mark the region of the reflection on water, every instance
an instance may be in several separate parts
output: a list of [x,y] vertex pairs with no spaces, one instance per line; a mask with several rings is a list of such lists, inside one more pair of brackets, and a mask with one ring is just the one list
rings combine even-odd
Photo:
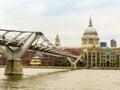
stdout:
[[[38,85],[41,84],[39,85],[44,85],[44,80],[42,79],[47,79],[43,77],[49,75],[50,75],[50,74],[59,72],[64,71],[69,71],[66,69],[38,69],[24,68],[23,71],[24,75],[4,75],[4,68],[0,68],[0,90],[34,90],[31,88],[35,87],[35,90],[42,90],[38,88],[39,87],[34,85],[34,84]],[[35,81],[38,80],[40,81]]]
[[6,75],[6,79],[4,79],[8,82],[16,82],[22,79],[23,75]]
[[[4,77],[6,78],[1,78],[0,81],[0,90],[120,90],[120,71],[118,70],[84,70],[86,69],[81,70],[65,71],[61,72],[57,72],[57,71],[61,71],[63,70],[55,69],[24,69],[24,75],[9,75]],[[0,72],[1,75],[0,78],[2,75]],[[1,68],[0,71],[1,73]]]
[[[14,90],[12,89],[16,90],[14,89],[18,90],[20,88],[19,85],[20,84],[19,80],[23,80],[22,79],[23,76],[21,75],[6,75],[6,79],[2,80],[5,82],[2,84],[2,90]],[[0,90],[1,90],[1,89],[0,88]]]

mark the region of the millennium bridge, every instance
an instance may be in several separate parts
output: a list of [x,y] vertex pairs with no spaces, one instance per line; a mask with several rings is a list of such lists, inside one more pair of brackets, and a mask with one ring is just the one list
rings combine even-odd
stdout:
[[82,57],[82,55],[77,56],[77,55],[72,54],[69,52],[65,52],[65,51],[55,47],[45,36],[42,32],[23,31],[13,30],[0,29],[0,50],[4,53],[4,57],[5,56],[7,60],[6,61],[6,65],[4,74],[7,75],[19,74],[23,74],[22,63],[21,59],[25,53],[29,48],[29,50],[40,51],[42,53],[53,55],[55,55],[66,56],[66,57],[71,64],[71,69],[77,69],[77,65],[76,65],[78,61],[79,61],[83,62]]

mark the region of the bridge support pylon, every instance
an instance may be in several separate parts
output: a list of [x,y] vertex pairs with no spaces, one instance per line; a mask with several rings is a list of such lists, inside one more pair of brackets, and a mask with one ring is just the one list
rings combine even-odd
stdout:
[[22,61],[20,60],[7,60],[6,62],[6,66],[4,74],[7,75],[22,75],[23,73],[22,65]]
[[25,53],[34,41],[36,38],[38,34],[36,33],[32,33],[25,43],[20,47],[15,48],[13,47],[4,46],[0,46],[0,48],[3,52],[6,58],[7,58],[6,62],[6,66],[4,74],[7,75],[22,75],[23,73],[22,63],[21,59]]
[[77,68],[77,64],[79,60],[80,60],[82,55],[81,55],[75,60],[74,60],[71,58],[67,57],[68,60],[71,64],[71,70],[76,70]]
[[71,70],[76,70],[77,68],[77,64],[75,63],[71,63]]

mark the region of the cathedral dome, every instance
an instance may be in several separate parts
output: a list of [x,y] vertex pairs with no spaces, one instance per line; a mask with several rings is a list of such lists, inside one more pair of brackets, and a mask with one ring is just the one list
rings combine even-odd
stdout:
[[93,27],[91,18],[90,16],[89,24],[83,35],[82,39],[81,37],[82,42],[81,46],[82,44],[82,47],[86,48],[93,47],[91,46],[99,47],[99,40],[100,40],[98,36],[98,34],[95,28]]
[[92,25],[92,21],[90,17],[89,25],[86,30],[85,29],[84,35],[98,35],[96,30]]
[[84,35],[90,34],[89,35],[93,34],[91,35],[97,35],[97,32],[95,28],[94,27],[90,27],[90,26],[85,30]]

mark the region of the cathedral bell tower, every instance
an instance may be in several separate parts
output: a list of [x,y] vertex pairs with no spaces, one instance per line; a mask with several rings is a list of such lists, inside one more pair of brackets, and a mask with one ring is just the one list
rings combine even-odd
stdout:
[[60,39],[58,34],[57,33],[55,40],[55,45],[58,49],[59,48],[61,47],[60,43]]

